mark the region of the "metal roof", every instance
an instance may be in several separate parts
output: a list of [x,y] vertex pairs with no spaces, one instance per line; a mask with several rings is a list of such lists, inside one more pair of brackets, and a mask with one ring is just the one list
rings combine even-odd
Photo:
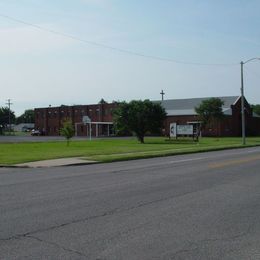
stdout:
[[[206,97],[208,98],[200,98],[180,99],[173,99],[161,101],[157,101],[157,102],[161,102],[161,104],[165,109],[167,113],[168,116],[192,115],[197,115],[194,108],[199,105],[203,101],[208,99],[211,97]],[[232,115],[231,105],[235,104],[240,97],[238,96],[230,96],[226,97],[216,97],[221,99],[224,103],[222,107],[223,111],[225,115]]]

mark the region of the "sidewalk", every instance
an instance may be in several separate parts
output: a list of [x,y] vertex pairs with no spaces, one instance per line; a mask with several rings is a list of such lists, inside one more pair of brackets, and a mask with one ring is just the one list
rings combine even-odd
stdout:
[[73,157],[71,158],[64,158],[58,159],[46,160],[30,162],[19,164],[13,165],[16,167],[25,167],[33,168],[52,167],[65,166],[80,165],[93,164],[98,162],[94,161],[86,160],[82,158]]

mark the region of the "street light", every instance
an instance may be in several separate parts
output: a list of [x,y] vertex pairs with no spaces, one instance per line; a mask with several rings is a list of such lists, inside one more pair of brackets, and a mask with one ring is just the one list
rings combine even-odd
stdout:
[[243,65],[249,62],[256,60],[260,60],[260,58],[258,57],[254,58],[252,58],[244,62],[242,61],[240,62],[241,66],[241,115],[242,131],[242,144],[245,145],[246,143],[245,126],[245,117],[244,100],[244,90],[243,73]]

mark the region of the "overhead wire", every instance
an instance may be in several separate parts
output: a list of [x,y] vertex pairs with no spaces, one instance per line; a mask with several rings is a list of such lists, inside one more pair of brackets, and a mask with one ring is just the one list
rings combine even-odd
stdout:
[[160,57],[161,56],[148,55],[143,53],[116,47],[97,42],[96,41],[86,40],[73,35],[54,30],[35,24],[19,19],[3,14],[0,13],[0,16],[9,20],[22,24],[35,28],[39,30],[58,35],[64,37],[68,38],[90,45],[102,48],[109,49],[113,51],[119,52],[127,54],[155,60],[160,61],[170,62],[178,64],[188,65],[203,66],[230,66],[239,65],[239,63],[207,63],[193,62],[189,62],[181,61],[170,58]]

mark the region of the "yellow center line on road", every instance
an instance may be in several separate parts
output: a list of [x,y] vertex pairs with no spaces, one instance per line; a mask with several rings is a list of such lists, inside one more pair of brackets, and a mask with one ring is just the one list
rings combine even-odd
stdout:
[[251,162],[258,160],[260,160],[260,155],[256,155],[258,156],[253,156],[246,158],[242,158],[234,160],[224,161],[216,163],[213,163],[209,164],[209,168],[212,169],[222,168],[230,166],[233,166],[246,163]]

